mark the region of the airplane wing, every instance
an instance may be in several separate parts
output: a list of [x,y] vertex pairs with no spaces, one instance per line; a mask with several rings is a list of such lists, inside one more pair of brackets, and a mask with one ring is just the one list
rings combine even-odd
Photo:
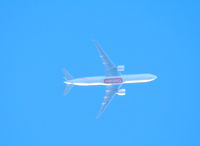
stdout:
[[97,48],[100,54],[100,57],[102,60],[106,70],[106,76],[117,76],[121,75],[119,71],[118,72],[117,68],[112,62],[109,58],[104,52],[100,46],[99,46],[97,42],[95,42]]
[[[121,74],[117,69],[117,68],[112,62],[109,58],[104,52],[101,47],[100,47],[96,41],[95,42],[95,43],[100,55],[100,57],[102,60],[105,67],[106,72],[106,76],[120,76]],[[100,116],[112,100],[115,95],[118,91],[121,86],[121,84],[117,85],[111,85],[106,87],[106,95],[104,97],[104,102],[103,100],[102,105],[98,115],[97,116],[98,119]]]
[[103,112],[112,100],[115,95],[118,91],[121,86],[122,85],[110,85],[112,86],[107,86],[106,89],[106,95],[104,97],[104,102],[103,100],[102,105],[98,115],[97,114],[97,118],[99,118]]

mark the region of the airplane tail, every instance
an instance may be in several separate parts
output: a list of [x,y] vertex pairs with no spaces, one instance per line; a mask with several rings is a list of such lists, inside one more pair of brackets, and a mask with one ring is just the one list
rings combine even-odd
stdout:
[[[73,78],[69,72],[68,73],[66,69],[63,69],[64,75],[65,75],[65,79],[66,81],[70,80],[74,79]],[[67,95],[73,86],[72,84],[67,84],[67,85],[64,91],[64,96]]]

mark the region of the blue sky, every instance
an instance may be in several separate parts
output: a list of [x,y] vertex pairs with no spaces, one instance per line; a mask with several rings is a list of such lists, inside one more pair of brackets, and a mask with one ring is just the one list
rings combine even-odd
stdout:
[[[129,0],[119,1],[89,1],[17,1],[0,1],[0,50],[0,65],[1,69],[0,84],[0,146],[52,146],[56,145],[65,146],[92,146],[113,145],[122,146],[126,145],[143,146],[200,146],[200,140],[200,88],[199,84],[200,40],[200,2],[196,0],[179,0],[157,1],[138,0],[134,1]],[[68,96],[63,96],[64,89],[62,68],[64,67],[75,77],[104,75],[105,71],[93,40],[97,40],[115,64],[123,64],[127,67],[124,73],[153,73],[159,77],[153,82],[141,84],[123,85],[127,92],[127,96],[116,96],[98,121],[96,116],[100,108],[106,88],[100,86],[92,87],[74,87]]]

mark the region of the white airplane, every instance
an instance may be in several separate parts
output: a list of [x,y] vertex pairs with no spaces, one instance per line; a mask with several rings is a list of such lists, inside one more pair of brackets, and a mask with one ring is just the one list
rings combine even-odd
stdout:
[[89,86],[102,85],[106,86],[106,95],[104,96],[104,100],[102,103],[102,105],[98,115],[97,114],[97,118],[100,117],[100,116],[109,104],[115,95],[115,94],[123,96],[124,94],[125,96],[125,89],[120,89],[120,87],[124,84],[134,83],[138,83],[149,82],[154,80],[158,77],[152,74],[133,74],[123,75],[119,72],[124,71],[124,66],[122,65],[120,65],[116,67],[109,58],[104,52],[100,46],[95,42],[101,58],[105,67],[106,72],[106,76],[101,76],[89,77],[79,78],[73,79],[71,75],[65,70],[64,71],[66,81],[63,82],[67,85],[67,86],[64,92],[64,95],[66,95],[74,85],[81,86]]

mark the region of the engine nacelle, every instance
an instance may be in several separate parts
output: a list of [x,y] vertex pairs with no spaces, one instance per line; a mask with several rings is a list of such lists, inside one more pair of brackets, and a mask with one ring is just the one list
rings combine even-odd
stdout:
[[124,89],[119,89],[117,93],[115,94],[122,96],[126,95],[126,90]]
[[125,70],[125,66],[123,65],[118,65],[117,68],[118,72],[119,70],[120,72]]

